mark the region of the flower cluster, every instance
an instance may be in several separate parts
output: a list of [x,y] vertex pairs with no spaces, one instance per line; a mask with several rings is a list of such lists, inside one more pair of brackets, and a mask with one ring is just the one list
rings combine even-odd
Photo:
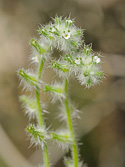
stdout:
[[[83,35],[83,29],[78,28],[74,25],[74,21],[70,18],[64,18],[56,16],[51,23],[48,24],[39,28],[40,38],[38,39],[31,39],[30,43],[32,46],[32,50],[31,61],[37,66],[36,71],[30,70],[19,69],[18,72],[21,78],[21,83],[24,82],[24,89],[32,91],[32,95],[35,91],[35,97],[31,98],[26,96],[21,96],[21,100],[24,104],[24,106],[26,113],[30,119],[35,118],[37,123],[37,125],[30,124],[26,129],[29,137],[31,141],[31,145],[39,146],[43,149],[44,161],[45,167],[50,167],[48,154],[47,141],[50,140],[56,140],[64,148],[70,148],[72,151],[72,158],[65,158],[64,162],[66,167],[83,167],[83,163],[79,161],[78,148],[73,127],[73,121],[74,117],[79,117],[77,116],[78,110],[69,102],[68,95],[68,79],[71,75],[75,77],[81,84],[88,88],[96,84],[100,81],[103,76],[103,73],[101,69],[101,57],[99,54],[95,54],[92,50],[92,47],[84,44]],[[44,116],[44,106],[40,99],[40,95],[41,91],[46,93],[50,93],[52,97],[52,103],[59,99],[61,103],[61,108],[59,114],[60,120],[66,122],[67,128],[62,130],[58,130],[55,132],[48,130],[45,123]],[[62,83],[55,82],[54,84],[49,85],[41,81],[41,78],[45,62],[48,62],[50,68],[54,69],[59,77],[63,79]],[[55,49],[60,52],[60,56],[58,59],[54,59],[52,55]]]
[[25,111],[26,111],[26,116],[27,114],[30,121],[32,118],[36,118],[37,116],[37,112],[36,111],[37,107],[36,100],[32,98],[28,97],[24,95],[23,94],[20,98],[21,101],[23,102]]
[[82,38],[83,30],[78,28],[74,25],[74,20],[69,19],[71,18],[65,18],[63,21],[62,17],[57,17],[53,19],[53,23],[51,23],[45,26],[42,26],[39,30],[39,31],[41,35],[46,37],[47,39],[52,41],[54,47],[62,51],[66,52],[75,51],[80,48],[80,47],[82,44]]
[[92,86],[98,83],[101,79],[103,75],[103,73],[100,66],[101,62],[100,56],[99,54],[95,55],[92,51],[92,48],[89,46],[84,46],[84,50],[81,50],[80,52],[73,54],[75,53],[71,53],[64,55],[64,57],[60,60],[56,61],[54,60],[51,65],[52,67],[56,69],[57,73],[62,77],[67,77],[71,75],[72,72],[74,75],[78,80],[81,84],[82,85],[86,85],[84,86],[88,87]]
[[39,28],[40,38],[39,40],[32,39],[30,42],[34,49],[33,50],[32,61],[36,63],[37,62],[38,64],[41,60],[41,58],[44,58],[45,60],[52,59],[51,54],[52,56],[53,49],[58,49],[56,50],[62,51],[60,58],[61,59],[49,61],[51,62],[51,67],[54,68],[60,77],[64,77],[69,76],[73,73],[74,73],[79,82],[87,87],[89,87],[98,83],[102,77],[103,76],[103,72],[101,70],[100,66],[101,62],[100,55],[98,54],[93,53],[92,48],[92,47],[88,45],[84,45],[84,49],[82,48],[83,42],[83,30],[78,28],[74,25],[74,21],[69,18],[62,19],[62,17],[55,17],[52,22],[46,25]]

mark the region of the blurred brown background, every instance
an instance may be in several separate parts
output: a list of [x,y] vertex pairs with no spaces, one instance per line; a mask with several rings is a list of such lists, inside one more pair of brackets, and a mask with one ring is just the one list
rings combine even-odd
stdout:
[[[125,167],[125,64],[125,0],[0,0],[0,167],[29,167],[33,165],[36,166],[42,162],[42,154],[40,150],[33,148],[29,148],[29,142],[24,130],[29,121],[24,114],[24,113],[18,98],[22,93],[19,84],[19,80],[16,72],[19,67],[29,68],[29,56],[31,52],[29,45],[29,41],[31,37],[38,37],[37,30],[39,25],[48,23],[51,19],[50,17],[55,17],[56,13],[59,16],[67,16],[71,15],[71,18],[75,18],[75,24],[85,30],[84,33],[86,44],[93,43],[93,50],[101,53],[103,64],[103,70],[105,73],[105,78],[100,85],[90,89],[85,89],[80,86],[78,82],[71,78],[69,91],[71,100],[75,103],[80,112],[81,119],[76,120],[76,132],[80,139],[80,143],[84,144],[79,145],[81,157],[88,166],[89,167]],[[65,152],[63,151],[54,144],[49,144],[50,154],[51,161],[55,167],[63,167],[62,158]],[[47,124],[52,126],[55,130],[59,125],[62,126],[58,120],[55,124],[57,107],[50,104],[48,109],[52,113],[48,115]],[[44,78],[45,82],[50,82],[50,78],[53,78],[53,73],[46,68]],[[44,101],[49,97],[43,97]]]

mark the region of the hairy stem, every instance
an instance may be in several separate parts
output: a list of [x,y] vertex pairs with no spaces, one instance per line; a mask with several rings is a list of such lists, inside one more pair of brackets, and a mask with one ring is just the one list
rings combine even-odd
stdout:
[[[38,85],[36,85],[36,96],[37,106],[38,118],[38,122],[41,128],[42,127],[44,126],[43,120],[42,111],[40,100],[40,89]],[[38,83],[39,85],[39,81],[41,77],[43,67],[44,63],[44,61],[46,60],[42,59],[39,66],[38,73]]]
[[45,142],[43,148],[44,146],[44,159],[45,167],[49,167],[49,165],[50,167],[49,162],[48,149],[46,144]]
[[[44,123],[43,118],[41,105],[40,96],[40,89],[38,85],[36,85],[36,96],[37,106],[38,122],[40,126],[40,127],[44,127]],[[43,143],[43,147],[44,159],[45,167],[49,167],[50,166],[49,163],[48,149],[46,144],[45,143],[44,141]],[[45,59],[42,59],[39,66],[38,73],[38,83],[40,79],[41,78],[42,70],[44,65]]]
[[66,95],[65,101],[65,105],[67,117],[68,129],[69,127],[70,134],[73,141],[72,142],[72,154],[74,163],[74,167],[78,167],[78,155],[77,142],[76,141],[74,132],[71,118],[70,110],[68,98],[67,91],[68,85],[68,81],[69,80],[65,79],[65,88],[64,86],[65,90],[65,97]]

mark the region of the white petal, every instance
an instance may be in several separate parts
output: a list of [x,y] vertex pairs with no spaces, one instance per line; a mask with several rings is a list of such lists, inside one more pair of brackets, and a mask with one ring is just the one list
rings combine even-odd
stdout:
[[70,37],[70,33],[64,33],[63,37],[66,39],[69,39]]
[[78,59],[79,60],[75,60],[76,65],[77,64],[80,64],[80,60]]
[[72,20],[66,20],[66,22],[71,23],[72,23]]
[[95,61],[93,62],[100,63],[101,60],[100,59],[98,56],[94,56],[93,60]]

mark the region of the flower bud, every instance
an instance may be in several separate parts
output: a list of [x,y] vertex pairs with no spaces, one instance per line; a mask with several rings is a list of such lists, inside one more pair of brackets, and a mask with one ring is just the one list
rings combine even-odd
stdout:
[[40,146],[42,147],[42,144],[44,141],[45,143],[48,138],[47,132],[46,132],[44,128],[43,129],[38,127],[33,126],[35,125],[30,124],[26,129],[29,135],[29,137],[31,141],[31,145]]
[[37,83],[38,85],[38,80],[36,75],[32,74],[29,72],[24,71],[23,69],[19,69],[19,71],[18,72],[21,77],[22,77],[23,81],[26,81],[24,82],[31,86],[36,86]]
[[69,72],[69,68],[67,64],[61,64],[56,61],[53,61],[51,65],[52,68],[55,68],[64,72]]
[[32,39],[30,42],[30,43],[36,50],[39,54],[43,54],[47,51],[45,49],[41,47],[35,39]]
[[57,133],[51,132],[52,139],[56,140],[60,142],[66,143],[67,142],[71,142],[72,141],[72,137],[71,139],[69,131],[65,130],[63,131],[61,131]]
[[24,95],[19,97],[21,98],[20,99],[24,104],[25,112],[27,116],[28,114],[29,119],[34,118],[37,116],[37,111],[36,113],[37,105],[35,100],[28,97]]

